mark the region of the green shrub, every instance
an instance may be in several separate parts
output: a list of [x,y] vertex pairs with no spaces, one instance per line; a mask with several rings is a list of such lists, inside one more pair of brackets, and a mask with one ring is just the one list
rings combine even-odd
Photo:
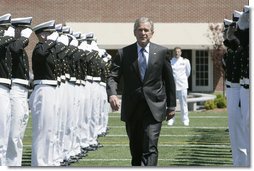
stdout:
[[209,100],[205,102],[204,105],[205,109],[207,110],[211,110],[216,108],[216,106],[214,102],[214,100]]
[[226,108],[227,104],[226,99],[223,95],[219,94],[216,96],[216,100],[215,98],[214,102],[217,108]]

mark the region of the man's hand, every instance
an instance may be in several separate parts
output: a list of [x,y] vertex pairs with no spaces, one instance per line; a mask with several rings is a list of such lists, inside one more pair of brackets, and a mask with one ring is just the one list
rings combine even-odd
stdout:
[[120,102],[119,98],[115,95],[111,95],[109,98],[109,100],[111,107],[113,110],[114,111],[118,111],[120,107]]
[[175,110],[171,111],[173,110],[167,110],[166,117],[166,121],[170,120],[171,119],[175,116]]

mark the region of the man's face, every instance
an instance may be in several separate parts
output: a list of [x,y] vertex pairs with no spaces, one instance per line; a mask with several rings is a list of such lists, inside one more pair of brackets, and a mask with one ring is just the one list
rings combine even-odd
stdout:
[[134,34],[136,38],[138,43],[141,47],[145,47],[150,41],[150,40],[152,37],[154,32],[151,30],[151,26],[150,23],[140,23],[139,27],[135,30],[134,29]]
[[176,56],[176,57],[180,57],[182,53],[181,50],[182,49],[177,49],[175,50]]

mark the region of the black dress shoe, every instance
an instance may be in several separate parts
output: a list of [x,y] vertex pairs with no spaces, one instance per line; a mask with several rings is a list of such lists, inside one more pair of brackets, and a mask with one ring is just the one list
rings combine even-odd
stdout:
[[75,154],[75,156],[70,156],[70,159],[74,160],[78,160],[78,158]]
[[88,153],[88,150],[84,148],[81,148],[81,153],[85,154]]
[[86,147],[85,150],[90,151],[94,151],[98,149],[91,146],[88,147]]
[[66,161],[62,161],[64,162],[60,162],[60,166],[69,166],[71,164]]
[[68,159],[68,162],[69,164],[77,162],[79,160],[72,159]]
[[87,156],[87,154],[85,153],[80,153],[75,156],[79,159],[80,159]]

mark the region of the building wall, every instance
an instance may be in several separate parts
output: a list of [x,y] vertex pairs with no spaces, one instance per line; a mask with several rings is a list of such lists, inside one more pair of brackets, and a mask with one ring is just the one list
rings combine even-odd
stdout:
[[[74,22],[108,22],[119,23],[134,22],[135,19],[139,17],[144,16],[151,18],[154,22],[163,23],[220,23],[225,18],[231,19],[233,10],[237,10],[242,11],[243,6],[248,4],[248,0],[172,0],[128,0],[130,1],[122,0],[74,0],[76,1],[63,0],[1,0],[0,11],[0,15],[11,13],[13,18],[20,17],[25,17],[32,16],[33,18],[32,26],[36,25],[49,20],[55,19],[57,23]],[[30,58],[32,54],[32,50],[37,41],[36,35],[32,34],[27,51]],[[219,87],[217,84],[213,87],[220,89],[221,82],[218,81]],[[221,80],[217,78],[215,80]],[[83,30],[76,30],[79,31]]]
[[26,16],[30,15],[34,17],[33,21],[34,25],[47,20],[54,19],[60,23],[75,21],[76,22],[133,22],[137,17],[146,16],[152,18],[153,22],[170,23],[179,23],[183,22],[198,23],[222,22],[224,18],[231,18],[233,10],[238,10],[242,11],[244,5],[248,4],[248,0],[174,0],[98,0],[74,0],[76,1],[63,0],[1,0],[0,10],[2,14],[9,12],[15,17]]

